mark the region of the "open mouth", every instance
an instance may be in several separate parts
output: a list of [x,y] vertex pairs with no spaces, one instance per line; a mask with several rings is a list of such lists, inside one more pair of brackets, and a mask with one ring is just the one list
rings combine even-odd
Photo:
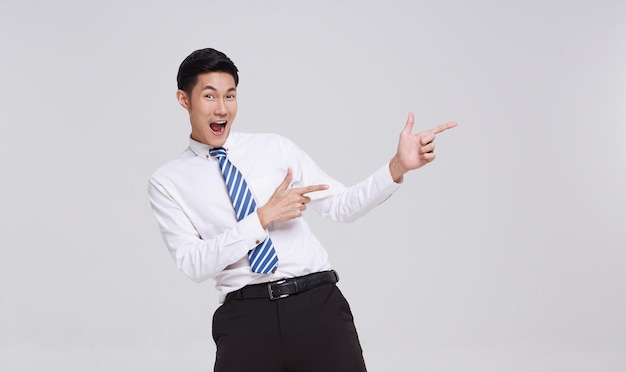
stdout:
[[210,128],[214,135],[220,135],[224,133],[225,127],[227,123],[227,121],[216,121],[218,122],[214,122],[210,123]]

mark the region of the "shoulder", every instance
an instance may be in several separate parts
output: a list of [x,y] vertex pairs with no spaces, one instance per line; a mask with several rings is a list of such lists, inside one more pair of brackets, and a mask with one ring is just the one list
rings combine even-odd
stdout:
[[183,171],[190,166],[190,165],[196,157],[194,153],[188,148],[186,148],[177,156],[164,164],[155,171],[150,178],[152,182],[153,181],[170,178],[170,177]]

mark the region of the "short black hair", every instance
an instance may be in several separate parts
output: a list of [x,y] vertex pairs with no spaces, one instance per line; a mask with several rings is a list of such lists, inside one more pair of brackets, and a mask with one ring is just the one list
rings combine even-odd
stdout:
[[189,96],[197,81],[197,76],[202,73],[209,72],[223,72],[228,73],[233,76],[236,87],[239,80],[237,68],[230,58],[223,53],[212,48],[205,48],[193,52],[183,60],[179,68],[177,76],[177,81],[178,89],[185,91]]

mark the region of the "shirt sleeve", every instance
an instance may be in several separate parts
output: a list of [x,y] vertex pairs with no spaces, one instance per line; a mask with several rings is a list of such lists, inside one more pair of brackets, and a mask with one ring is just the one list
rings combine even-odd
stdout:
[[361,217],[386,200],[397,190],[401,187],[401,183],[395,183],[391,176],[388,162],[371,175],[355,185],[348,187],[327,174],[315,163],[309,155],[292,143],[290,145],[293,154],[293,158],[298,160],[295,165],[294,177],[299,180],[295,186],[300,187],[318,184],[328,184],[330,189],[308,194],[311,198],[310,207],[321,215],[338,222],[351,222]]
[[155,178],[150,178],[148,192],[153,212],[160,228],[161,233],[167,247],[175,261],[178,268],[191,279],[197,282],[201,282],[214,276],[228,266],[240,260],[247,255],[248,251],[256,246],[268,236],[268,232],[262,227],[256,212],[250,214],[230,228],[217,236],[207,239],[202,239],[183,209],[165,186],[158,182]]

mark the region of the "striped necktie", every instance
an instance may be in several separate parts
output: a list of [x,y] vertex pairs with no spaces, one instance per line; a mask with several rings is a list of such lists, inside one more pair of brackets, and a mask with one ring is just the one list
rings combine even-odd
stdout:
[[[227,158],[227,151],[222,147],[211,149],[209,154],[218,160],[235,212],[237,220],[239,221],[256,210],[256,204],[245,180],[239,171]],[[268,274],[277,268],[278,258],[269,235],[263,242],[248,252],[249,261],[253,272],[264,274]]]

